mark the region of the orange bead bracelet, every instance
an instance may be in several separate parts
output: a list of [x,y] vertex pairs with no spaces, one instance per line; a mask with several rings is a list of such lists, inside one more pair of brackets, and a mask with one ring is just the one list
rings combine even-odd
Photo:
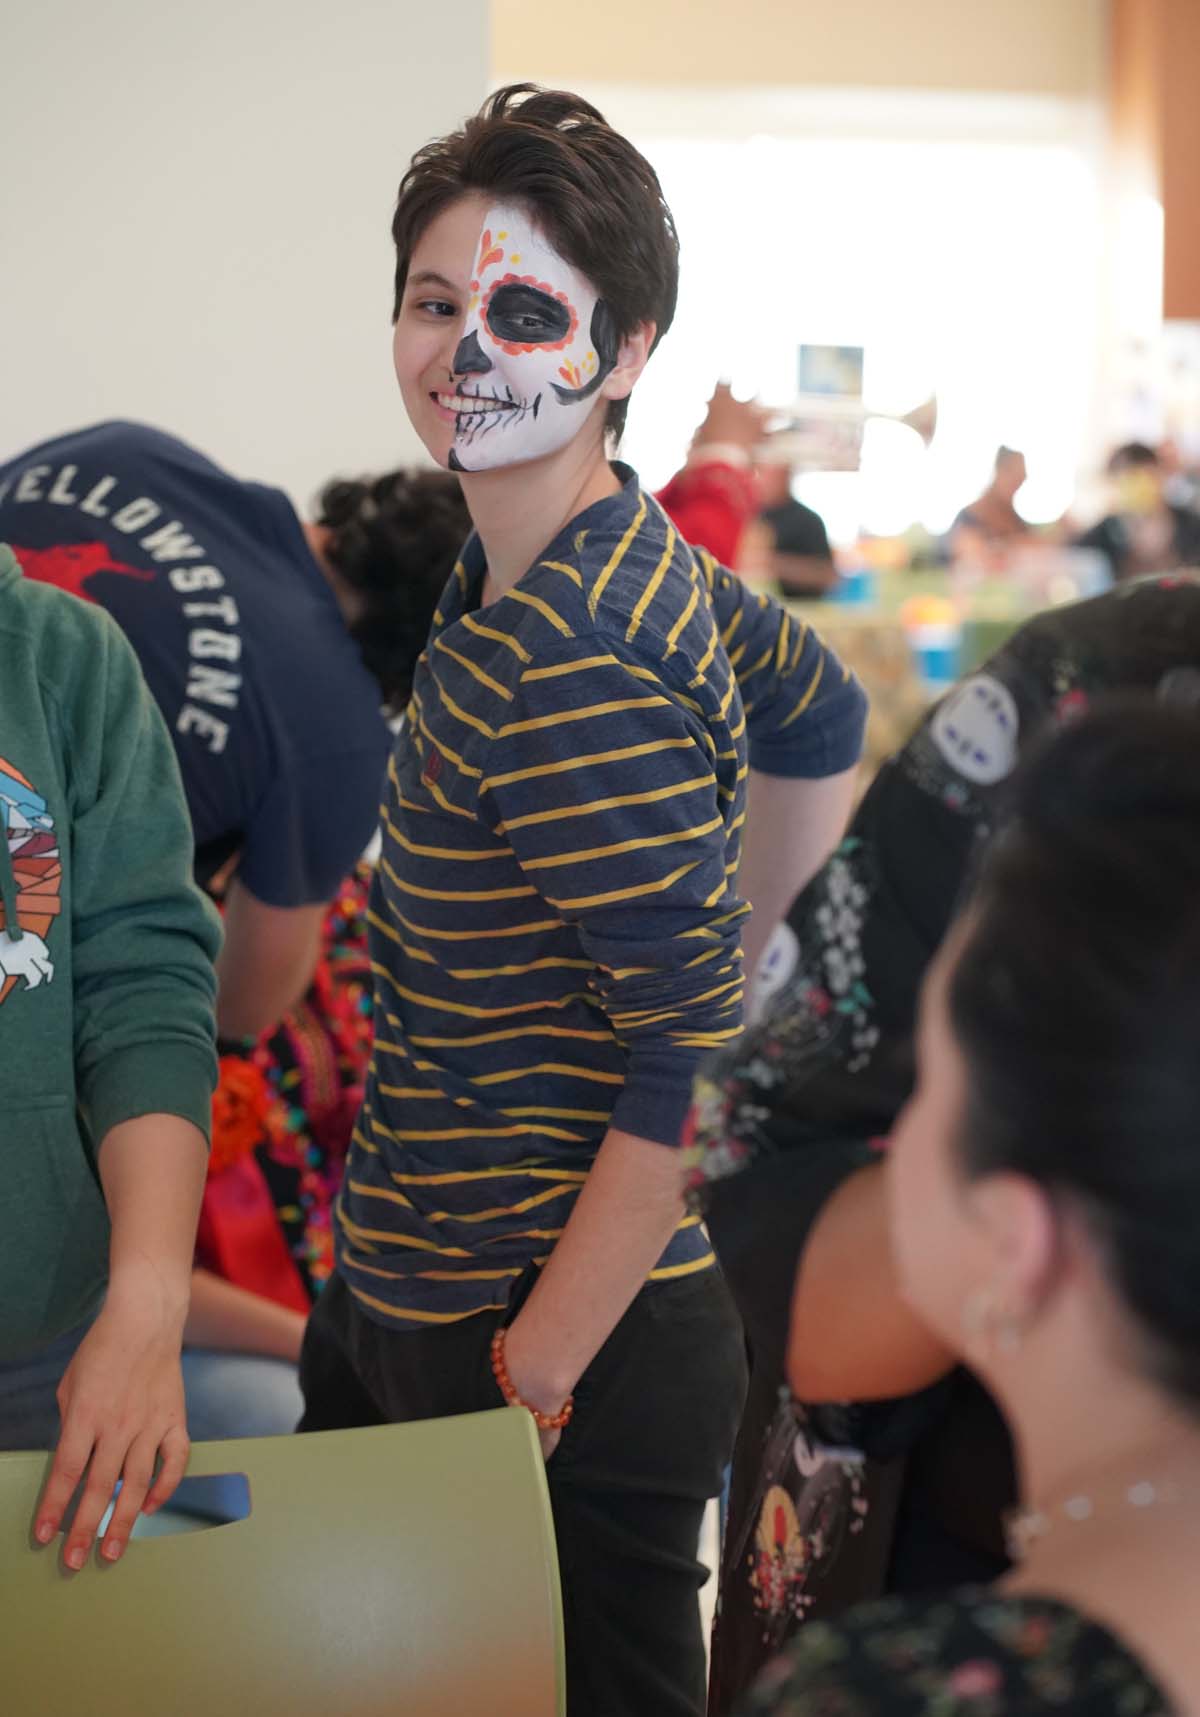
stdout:
[[553,1415],[544,1413],[519,1395],[509,1375],[505,1359],[505,1328],[498,1328],[491,1341],[491,1367],[496,1382],[507,1404],[525,1408],[532,1416],[539,1431],[561,1430],[567,1426],[573,1414],[574,1398],[569,1396],[560,1411]]

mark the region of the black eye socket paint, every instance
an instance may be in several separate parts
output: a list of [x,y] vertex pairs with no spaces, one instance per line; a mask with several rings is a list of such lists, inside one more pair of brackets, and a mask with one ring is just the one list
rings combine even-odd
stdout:
[[611,312],[605,301],[600,298],[593,309],[590,331],[591,342],[597,356],[598,366],[595,375],[582,388],[570,389],[553,382],[550,384],[559,403],[566,405],[583,401],[591,397],[615,367],[619,346],[616,326]]
[[487,309],[487,324],[492,335],[499,341],[515,344],[537,345],[558,343],[567,337],[571,328],[571,315],[565,304],[537,288],[523,282],[499,285],[491,295]]

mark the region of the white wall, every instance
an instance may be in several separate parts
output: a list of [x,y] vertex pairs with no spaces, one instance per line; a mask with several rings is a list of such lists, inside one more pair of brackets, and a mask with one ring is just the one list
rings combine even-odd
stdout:
[[382,468],[419,456],[390,371],[391,207],[400,175],[415,146],[451,127],[479,104],[489,75],[488,0],[458,0],[452,13],[406,0],[40,0],[7,9],[4,31],[5,92],[0,111],[0,459],[49,434],[107,416],[136,416],[182,434],[236,472],[284,485],[302,505],[330,474]]

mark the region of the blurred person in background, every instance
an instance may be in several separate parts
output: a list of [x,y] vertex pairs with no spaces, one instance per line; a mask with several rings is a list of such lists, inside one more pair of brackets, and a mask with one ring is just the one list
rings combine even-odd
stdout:
[[765,558],[765,569],[786,598],[809,599],[824,597],[836,586],[838,575],[825,525],[819,514],[796,498],[791,491],[795,473],[791,464],[764,460],[757,465],[760,507],[758,525],[765,537],[762,547]]
[[876,777],[839,848],[796,901],[768,950],[760,979],[761,1021],[703,1071],[694,1114],[695,1188],[747,1330],[752,1362],[749,1396],[735,1456],[712,1665],[711,1712],[724,1717],[770,1655],[808,1618],[828,1618],[867,1597],[995,1580],[1007,1567],[1001,1516],[1015,1495],[1009,1438],[990,1396],[905,1304],[887,1234],[887,1154],[879,1149],[912,1091],[916,997],[978,853],[1004,816],[1014,767],[1031,746],[1104,696],[1137,692],[1190,708],[1200,702],[1200,582],[1174,579],[1047,611],[1027,622],[985,664],[941,701]]
[[204,887],[236,861],[225,895],[225,941],[219,962],[218,1029],[228,1040],[258,1037],[304,994],[315,966],[326,907],[374,833],[389,737],[385,711],[402,711],[414,659],[424,643],[431,606],[465,535],[462,505],[452,478],[396,472],[365,482],[332,481],[322,492],[316,520],[302,520],[283,491],[237,478],[173,435],[133,422],[106,422],[44,442],[0,465],[0,529],[28,577],[57,585],[106,609],[127,634],[172,735],[196,838],[196,878]]
[[997,451],[992,478],[984,492],[973,502],[960,510],[950,529],[950,550],[953,559],[987,562],[1028,541],[1034,532],[1015,507],[1015,498],[1027,480],[1027,466],[1024,453],[1002,445]]
[[771,409],[753,401],[739,401],[725,382],[716,385],[704,418],[693,439],[685,465],[656,496],[686,541],[708,550],[723,563],[756,578],[773,580],[785,596],[801,598],[824,596],[838,578],[825,526],[819,515],[792,497],[793,467],[769,457]]
[[1158,452],[1146,443],[1132,442],[1117,448],[1107,465],[1114,509],[1087,532],[1076,538],[1076,546],[1098,551],[1106,557],[1116,581],[1200,566],[1200,514],[1168,499],[1167,488],[1170,471]]
[[[1200,1009],[1200,715],[1144,695],[1082,713],[1026,764],[981,876],[922,987],[914,1089],[877,1171],[887,1185],[879,1249],[894,1271],[896,1313],[909,1316],[1000,1404],[1017,1448],[1020,1502],[1004,1522],[1013,1569],[993,1591],[973,1584],[864,1605],[837,1621],[803,1627],[789,1652],[766,1669],[741,1712],[784,1717],[932,1717],[932,1713],[1073,1713],[1077,1717],[1149,1717],[1195,1711],[1200,1662],[1195,1560],[1200,1531],[1200,1277],[1195,1235],[1200,1216],[1199,1071],[1194,1042]],[[960,1450],[963,1512],[971,1507],[973,1450]]]
[[744,534],[760,507],[760,491],[754,473],[754,456],[765,435],[770,412],[756,402],[736,400],[728,383],[719,381],[708,404],[705,417],[694,435],[685,464],[656,497],[686,542],[708,550],[724,566],[740,569]]

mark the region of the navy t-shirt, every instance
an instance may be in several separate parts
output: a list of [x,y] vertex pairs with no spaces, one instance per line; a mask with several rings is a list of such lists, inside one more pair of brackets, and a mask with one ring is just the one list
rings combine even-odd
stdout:
[[284,908],[326,901],[361,854],[375,827],[389,743],[378,684],[363,663],[289,499],[281,491],[238,480],[174,437],[134,423],[108,422],[48,441],[0,466],[0,540],[10,543],[26,574],[58,585],[106,608],[128,635],[173,736],[195,832],[198,874],[204,878],[237,851],[239,878],[264,903]]

